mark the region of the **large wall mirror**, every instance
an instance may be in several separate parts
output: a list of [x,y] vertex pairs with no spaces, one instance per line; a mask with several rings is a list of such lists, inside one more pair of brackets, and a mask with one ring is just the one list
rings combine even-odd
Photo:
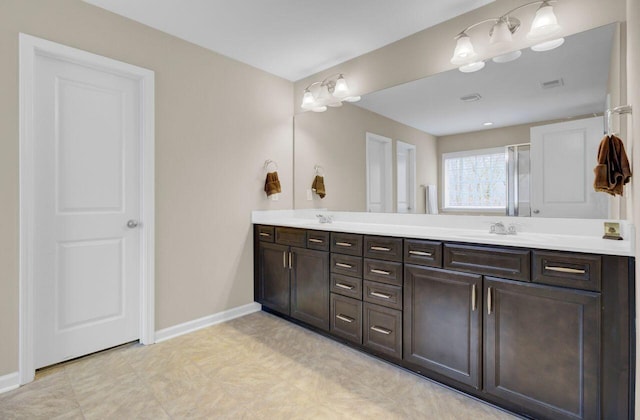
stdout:
[[[453,70],[365,95],[360,102],[322,113],[303,112],[294,117],[294,204],[296,209],[321,208],[338,211],[358,211],[465,214],[493,214],[544,217],[625,218],[627,203],[593,191],[593,168],[596,164],[597,148],[605,130],[604,111],[623,102],[626,80],[621,60],[619,24],[611,24],[567,37],[562,47],[543,52],[524,50],[517,60],[505,63],[488,62],[483,70],[471,74]],[[326,196],[322,199],[310,190],[315,175],[325,176]],[[610,130],[624,136],[618,120],[614,117]]]

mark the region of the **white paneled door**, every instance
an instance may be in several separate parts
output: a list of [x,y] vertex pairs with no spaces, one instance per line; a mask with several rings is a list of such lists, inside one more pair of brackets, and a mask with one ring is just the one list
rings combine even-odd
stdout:
[[392,139],[371,133],[366,133],[366,174],[367,196],[367,212],[392,212]]
[[531,128],[531,201],[532,217],[551,217],[608,218],[608,200],[606,194],[595,192],[593,185],[599,143],[603,136],[603,117],[593,117]]
[[34,216],[33,237],[34,367],[38,368],[138,339],[140,335],[141,239],[139,222],[141,215],[141,140],[141,91],[139,81],[120,75],[111,69],[81,64],[53,56],[35,55],[33,99]]

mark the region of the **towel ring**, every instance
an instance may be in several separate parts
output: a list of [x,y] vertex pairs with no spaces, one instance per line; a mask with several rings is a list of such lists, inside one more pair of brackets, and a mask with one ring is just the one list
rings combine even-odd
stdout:
[[316,164],[314,167],[315,173],[316,175],[320,176],[324,176],[324,168],[321,166]]
[[270,167],[273,167],[276,172],[278,169],[278,167],[277,162],[274,161],[270,159],[269,159],[265,161],[264,165],[264,169],[268,171],[269,171]]

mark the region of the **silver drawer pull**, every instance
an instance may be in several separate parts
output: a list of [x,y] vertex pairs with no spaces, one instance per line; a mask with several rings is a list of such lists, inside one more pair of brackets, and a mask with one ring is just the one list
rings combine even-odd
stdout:
[[374,251],[382,251],[387,252],[391,251],[391,248],[376,246],[371,246],[370,249]]
[[390,299],[392,296],[393,295],[377,292],[374,291],[370,292],[371,297],[372,296],[381,298],[386,299]]
[[370,272],[375,274],[386,275],[388,275],[387,276],[391,274],[391,272],[383,270],[375,269],[371,269]]
[[349,264],[339,263],[334,264],[338,267],[345,268],[353,268],[353,266]]
[[345,322],[349,323],[353,323],[355,320],[355,318],[352,318],[345,315],[339,314],[335,316],[337,317],[336,318]]
[[319,239],[311,238],[309,238],[309,242],[316,243],[323,243],[324,241]]
[[550,266],[544,266],[545,270],[560,272],[564,273],[579,274],[585,274],[586,272],[585,270],[581,269],[576,269],[564,267]]
[[369,328],[374,331],[382,334],[389,335],[392,333],[392,330],[390,330],[382,327],[374,326],[373,326]]
[[339,246],[347,247],[351,247],[354,246],[350,243],[346,242],[336,242],[336,245]]
[[420,251],[409,250],[409,254],[413,255],[422,256],[432,256],[432,253]]
[[335,285],[336,287],[348,290],[353,290],[354,288],[354,286],[348,285],[341,283],[336,283]]
[[265,237],[270,237],[271,235],[269,233],[261,232],[260,231],[259,235]]

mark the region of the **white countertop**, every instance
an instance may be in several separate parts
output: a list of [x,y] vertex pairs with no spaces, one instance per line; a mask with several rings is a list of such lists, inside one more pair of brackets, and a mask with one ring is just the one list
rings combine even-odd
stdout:
[[[635,257],[634,244],[635,227],[627,221],[615,220],[621,224],[623,240],[618,241],[601,239],[604,232],[603,220],[581,219],[555,219],[473,216],[422,215],[406,214],[385,214],[307,210],[278,210],[274,211],[252,211],[252,223],[328,231],[449,241],[579,252]],[[514,223],[518,232],[514,235],[489,234],[489,225],[496,222],[502,222],[507,226]],[[319,223],[316,214],[330,215],[334,218],[332,223]]]

